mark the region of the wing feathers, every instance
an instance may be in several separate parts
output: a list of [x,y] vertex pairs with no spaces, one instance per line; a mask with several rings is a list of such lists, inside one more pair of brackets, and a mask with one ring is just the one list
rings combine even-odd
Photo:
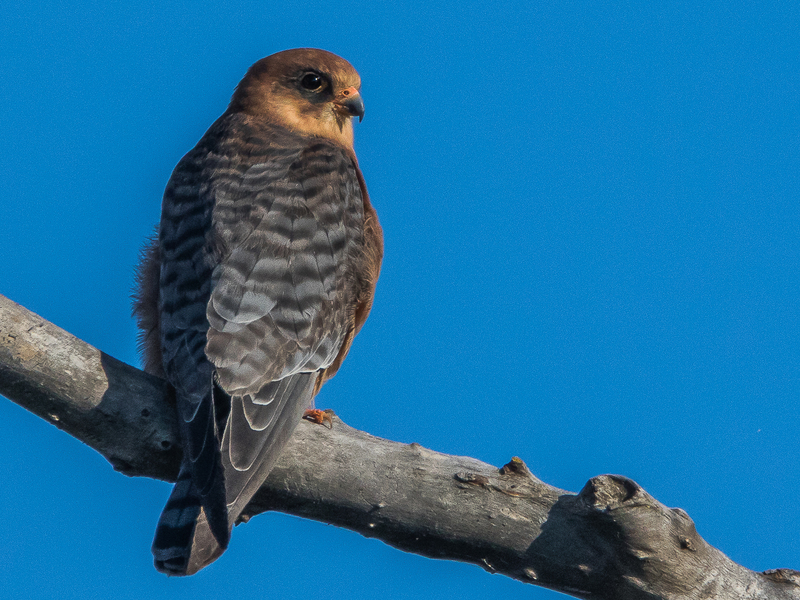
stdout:
[[222,457],[226,470],[226,491],[228,499],[229,518],[234,522],[274,465],[284,445],[300,421],[304,410],[311,405],[315,373],[302,373],[269,384],[253,398],[232,398],[231,414],[222,445]]
[[[345,270],[363,242],[363,208],[357,174],[351,159],[346,152],[329,144],[318,143],[309,148],[298,147],[297,154],[285,153],[269,164],[261,162],[248,169],[239,187],[219,196],[214,211],[216,228],[229,232],[235,229],[235,238],[226,233],[225,245],[230,252],[214,270],[215,285],[207,311],[209,326],[206,354],[217,368],[221,384],[231,394],[252,396],[270,381],[330,366],[343,340],[354,309],[343,300],[354,293],[348,290],[355,284],[355,277]],[[249,199],[251,207],[246,227],[228,227],[228,223],[241,217],[240,205],[245,191],[260,188],[256,196]],[[281,181],[271,181],[269,177],[281,177]]]

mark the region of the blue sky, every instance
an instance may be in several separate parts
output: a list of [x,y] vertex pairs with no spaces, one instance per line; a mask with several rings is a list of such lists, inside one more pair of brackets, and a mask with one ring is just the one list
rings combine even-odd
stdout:
[[[796,2],[534,3],[456,2],[423,8],[403,3],[281,2],[18,2],[0,9],[0,138],[3,142],[0,292],[119,359],[138,365],[128,296],[139,248],[158,220],[161,194],[175,164],[225,108],[233,88],[252,62],[279,50],[301,46],[322,47],[349,59],[361,73],[367,118],[356,126],[356,149],[386,236],[386,257],[373,312],[339,375],[324,388],[317,405],[334,408],[347,423],[380,436],[501,465],[518,454],[543,481],[576,492],[593,475],[617,472],[633,478],[663,503],[687,509],[704,538],[750,569],[800,567],[800,403],[800,11]],[[0,587],[8,598],[335,598],[555,598],[560,596],[463,565],[410,556],[347,531],[282,515],[262,515],[236,531],[224,558],[191,579],[169,579],[153,571],[149,549],[153,528],[170,489],[166,483],[120,476],[95,452],[10,402],[1,402]]]

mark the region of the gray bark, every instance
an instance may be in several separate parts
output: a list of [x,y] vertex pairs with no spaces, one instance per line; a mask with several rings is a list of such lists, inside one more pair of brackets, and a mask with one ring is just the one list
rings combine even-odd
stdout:
[[[800,599],[800,573],[784,568],[757,574],[737,564],[699,537],[692,521],[684,511],[663,506],[629,478],[607,474],[592,478],[577,495],[538,481],[517,457],[500,469],[471,458],[445,455],[411,444],[394,443],[351,428],[334,417],[332,429],[305,422],[300,425],[271,475],[244,513],[244,519],[271,509],[341,526],[407,551],[434,558],[465,561],[521,581],[554,589],[579,598],[626,599]],[[115,469],[127,475],[173,480],[181,458],[169,385],[105,354],[0,295],[0,393],[99,451]]]

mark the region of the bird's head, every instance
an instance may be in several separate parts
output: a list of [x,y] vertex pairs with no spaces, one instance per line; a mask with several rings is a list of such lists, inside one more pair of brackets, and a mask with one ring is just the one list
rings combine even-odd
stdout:
[[325,138],[345,147],[353,148],[353,128],[351,119],[356,116],[361,120],[364,114],[364,105],[359,92],[361,84],[359,75],[349,62],[327,51],[316,49],[301,48],[276,53],[257,62],[250,68],[234,93],[229,110],[265,117],[281,125],[304,134]]

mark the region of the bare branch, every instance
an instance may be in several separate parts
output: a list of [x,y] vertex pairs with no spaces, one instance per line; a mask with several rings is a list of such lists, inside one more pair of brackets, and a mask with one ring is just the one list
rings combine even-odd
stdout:
[[[757,573],[736,564],[697,535],[693,522],[683,510],[664,507],[630,479],[612,474],[595,477],[577,494],[566,493],[535,478],[517,457],[500,469],[470,458],[443,455],[414,444],[407,445],[376,438],[334,419],[333,430],[303,422],[298,428],[273,472],[245,512],[246,518],[271,509],[338,525],[383,541],[402,550],[436,558],[466,561],[524,582],[551,588],[581,598],[624,599],[800,599],[800,573],[786,569]],[[123,474],[173,480],[180,460],[173,405],[167,384],[101,352],[0,295],[0,393],[97,450]]]

